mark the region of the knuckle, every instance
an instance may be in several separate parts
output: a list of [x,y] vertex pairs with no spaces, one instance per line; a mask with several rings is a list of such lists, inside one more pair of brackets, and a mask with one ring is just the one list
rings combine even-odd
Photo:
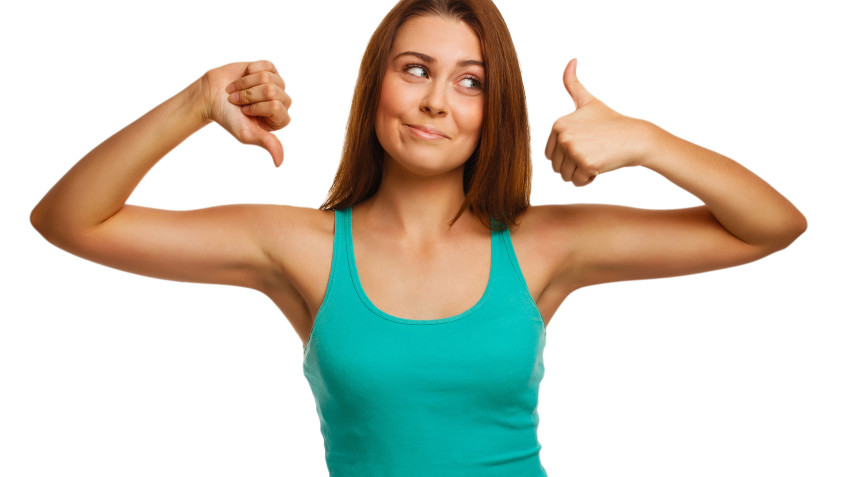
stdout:
[[582,152],[578,151],[573,151],[575,152],[570,153],[570,156],[574,162],[579,166],[577,167],[584,167],[586,164],[586,159]]
[[249,74],[255,74],[273,67],[269,61],[265,60],[259,60],[250,63],[247,68]]
[[243,128],[239,128],[236,132],[236,137],[243,143],[249,140],[251,133],[250,129],[247,127],[241,127]]
[[554,130],[561,132],[565,130],[567,125],[566,126],[566,121],[565,117],[561,117],[554,122]]

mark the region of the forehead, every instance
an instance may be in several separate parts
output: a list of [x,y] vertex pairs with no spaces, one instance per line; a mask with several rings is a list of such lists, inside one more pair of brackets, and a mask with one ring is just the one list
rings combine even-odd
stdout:
[[437,61],[442,58],[450,62],[472,59],[482,61],[482,54],[480,42],[476,34],[468,24],[459,20],[432,15],[413,17],[403,24],[398,31],[392,46],[393,54],[405,51],[416,51],[434,57]]

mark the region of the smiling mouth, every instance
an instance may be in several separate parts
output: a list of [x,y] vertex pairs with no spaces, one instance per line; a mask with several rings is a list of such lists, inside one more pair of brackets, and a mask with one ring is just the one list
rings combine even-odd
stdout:
[[422,125],[418,125],[406,124],[412,133],[419,137],[426,139],[449,139],[448,136],[439,130],[431,127]]

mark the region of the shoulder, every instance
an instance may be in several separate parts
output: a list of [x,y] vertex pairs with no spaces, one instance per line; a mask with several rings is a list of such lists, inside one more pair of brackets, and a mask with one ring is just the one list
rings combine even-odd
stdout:
[[595,239],[597,235],[605,230],[615,227],[625,220],[638,220],[644,217],[638,212],[651,212],[628,207],[603,204],[551,204],[539,206],[531,206],[517,217],[517,225],[510,227],[510,233],[514,239],[550,245],[562,245],[563,239],[569,239],[569,243],[576,244],[583,242],[590,242]]
[[516,256],[528,282],[535,281],[539,295],[550,287],[555,287],[562,296],[581,285],[581,274],[585,265],[585,258],[608,241],[603,235],[611,229],[615,229],[617,223],[623,221],[626,208],[616,206],[596,204],[548,204],[550,205],[531,206],[517,217],[517,225],[510,226],[510,235]]
[[334,230],[334,211],[286,205],[257,205],[255,211],[255,217],[264,230],[272,233],[277,237],[297,241],[300,236],[304,235],[311,238],[328,234],[332,237]]
[[531,206],[517,218],[518,225],[510,227],[510,233],[515,242],[524,242],[534,247],[544,249],[549,253],[564,254],[588,251],[615,245],[615,241],[628,240],[628,234],[636,230],[646,230],[657,222],[668,221],[671,216],[690,214],[689,210],[669,211],[660,211],[605,204],[552,204],[554,205]]
[[581,217],[586,214],[581,205],[543,205],[529,207],[517,217],[517,224],[510,226],[509,232],[515,254],[532,295],[542,310],[547,302],[551,302],[550,309],[554,310],[573,287],[556,283],[563,270],[572,267],[578,248],[574,238],[579,236]]
[[514,243],[518,242],[530,244],[534,246],[550,246],[562,243],[563,238],[574,235],[585,226],[586,217],[591,211],[584,205],[569,205],[549,204],[551,205],[530,206],[516,218],[516,224],[510,226],[510,235]]
[[542,254],[547,261],[557,257],[563,258],[572,251],[576,240],[586,228],[587,216],[591,214],[591,207],[583,204],[550,204],[529,207],[517,217],[517,224],[510,226],[510,236],[516,248],[527,249],[525,256],[529,253]]
[[244,212],[252,215],[251,220],[258,233],[264,251],[271,265],[271,274],[268,278],[273,286],[282,279],[287,282],[302,283],[320,279],[324,274],[324,268],[328,268],[332,255],[333,241],[335,226],[334,211],[284,205],[254,205]]

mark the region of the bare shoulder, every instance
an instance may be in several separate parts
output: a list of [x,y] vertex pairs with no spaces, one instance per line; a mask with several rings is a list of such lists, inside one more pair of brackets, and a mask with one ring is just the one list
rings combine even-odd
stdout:
[[315,239],[328,234],[331,240],[334,230],[334,212],[330,210],[325,210],[285,205],[256,205],[257,214],[263,225],[263,231],[268,233],[273,241],[282,240],[286,244],[295,245],[305,239]]
[[334,230],[334,212],[311,208],[281,205],[261,206],[260,214],[262,240],[264,249],[275,265],[279,267],[278,271],[287,275],[295,274],[315,268],[312,264],[331,259]]
[[517,255],[521,249],[521,254],[531,259],[548,262],[564,260],[568,254],[573,253],[574,248],[568,245],[574,243],[574,238],[579,236],[580,229],[584,228],[589,210],[585,204],[552,205],[531,206],[518,216],[516,225],[510,227],[510,233]]
[[261,206],[262,243],[271,265],[271,270],[263,284],[262,289],[282,310],[291,319],[296,315],[310,314],[319,306],[323,298],[332,263],[333,241],[335,226],[334,211],[282,205]]
[[583,206],[567,205],[529,206],[517,219],[517,225],[510,226],[510,236],[520,268],[531,294],[547,324],[563,301],[578,286],[573,282],[569,282],[568,277],[561,272],[574,263],[575,248],[573,237],[577,234],[580,227],[575,224],[583,214]]
[[547,325],[561,304],[573,291],[585,285],[585,264],[584,255],[593,242],[598,240],[596,232],[608,224],[616,221],[616,207],[592,204],[551,204],[538,206],[531,206],[518,216],[516,225],[510,227],[510,234],[517,259],[525,281]]
[[627,222],[637,222],[650,219],[652,211],[620,206],[601,204],[551,204],[530,207],[518,217],[518,225],[510,228],[510,232],[515,241],[528,243],[537,250],[543,250],[549,260],[552,253],[562,258],[590,245],[599,238],[599,233]]

